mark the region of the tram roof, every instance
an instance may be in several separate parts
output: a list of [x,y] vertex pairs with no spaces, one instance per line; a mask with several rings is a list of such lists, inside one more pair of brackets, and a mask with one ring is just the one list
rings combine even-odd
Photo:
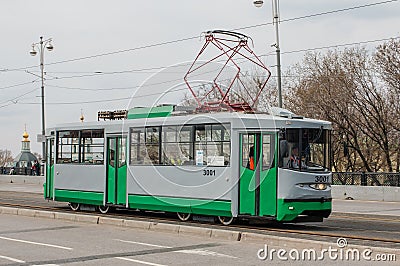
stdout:
[[125,132],[127,128],[132,127],[149,126],[172,125],[189,125],[209,123],[209,124],[224,123],[230,123],[232,128],[237,129],[249,129],[256,130],[261,128],[266,129],[293,128],[320,128],[321,126],[326,129],[331,129],[331,123],[327,121],[299,117],[295,118],[277,116],[264,113],[256,113],[252,114],[236,112],[218,112],[214,113],[203,113],[180,115],[175,115],[164,117],[147,118],[118,120],[68,123],[59,124],[47,130],[48,132],[56,130],[91,129],[96,129],[105,128],[107,132],[116,130],[120,132],[123,127]]

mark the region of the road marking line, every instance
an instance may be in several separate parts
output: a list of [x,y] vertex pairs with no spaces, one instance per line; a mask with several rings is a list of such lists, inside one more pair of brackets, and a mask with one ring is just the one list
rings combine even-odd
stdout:
[[60,266],[57,264],[42,264],[40,265],[30,265],[33,266]]
[[16,239],[5,237],[0,236],[0,239],[7,240],[11,241],[24,243],[36,245],[51,247],[56,248],[68,250],[73,250],[73,248],[66,247],[55,245],[43,243],[28,241],[24,240]]
[[21,260],[5,256],[0,255],[0,259],[1,258],[15,262],[20,263],[26,263],[26,262]]
[[148,262],[144,261],[137,260],[123,257],[114,257],[117,259],[124,260],[132,262],[134,262],[147,265],[158,266],[168,266],[166,265],[165,265],[153,263]]
[[[178,253],[192,254],[206,256],[213,256],[229,258],[238,258],[233,256],[232,256],[203,249],[195,249],[191,250],[184,250],[172,251]],[[171,248],[173,247],[158,245],[140,242],[131,241],[116,239],[114,239],[114,240],[126,243],[136,244],[146,246],[162,248]]]
[[145,243],[132,241],[122,240],[118,239],[114,239],[114,240],[126,243],[136,244],[141,245],[153,247],[164,248],[170,248],[172,247],[158,245]]
[[238,258],[233,256],[232,256],[220,253],[219,253],[212,251],[201,249],[194,249],[192,250],[188,250],[174,251],[176,252],[188,254],[200,255],[205,256],[214,256],[218,257],[233,258]]

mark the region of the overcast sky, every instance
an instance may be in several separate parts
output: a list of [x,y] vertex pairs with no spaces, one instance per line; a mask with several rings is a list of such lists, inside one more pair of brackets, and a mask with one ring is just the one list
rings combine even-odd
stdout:
[[[45,53],[45,75],[46,127],[61,123],[78,121],[82,110],[86,121],[97,120],[97,110],[125,109],[132,106],[147,105],[164,86],[166,91],[181,83],[186,70],[185,63],[191,62],[205,41],[199,38],[141,49],[135,48],[198,36],[205,31],[215,29],[229,30],[272,22],[271,0],[265,2],[262,8],[255,8],[251,0],[211,0],[193,1],[187,0],[151,1],[121,0],[107,1],[103,0],[65,1],[2,0],[0,6],[1,43],[0,56],[0,122],[1,128],[0,149],[10,149],[15,157],[19,153],[25,124],[30,135],[32,151],[41,153],[41,146],[36,141],[36,135],[41,132],[41,118],[39,56],[29,56],[31,44],[39,41],[39,37],[53,38],[54,51]],[[400,3],[396,1],[373,6],[283,22],[279,25],[283,70],[302,59],[304,52],[289,53],[298,50],[400,37]],[[340,0],[332,1],[310,0],[280,0],[280,19],[283,20],[381,2],[380,0]],[[274,25],[267,25],[239,30],[253,39],[255,54],[266,55],[262,59],[275,75],[275,54],[271,44],[275,43]],[[365,45],[371,51],[379,42]],[[134,98],[140,94],[154,94],[148,97]]]

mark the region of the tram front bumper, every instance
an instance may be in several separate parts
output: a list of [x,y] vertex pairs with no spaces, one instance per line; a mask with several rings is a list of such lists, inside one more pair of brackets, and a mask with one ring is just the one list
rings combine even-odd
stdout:
[[314,217],[318,217],[322,222],[322,218],[327,218],[330,214],[332,210],[332,198],[323,198],[315,198],[293,199],[278,199],[277,220],[280,221],[284,221],[288,222],[298,220],[303,216]]

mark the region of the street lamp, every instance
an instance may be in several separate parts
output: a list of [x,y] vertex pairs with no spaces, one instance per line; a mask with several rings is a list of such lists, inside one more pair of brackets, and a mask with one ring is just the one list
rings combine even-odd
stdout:
[[[276,37],[276,43],[272,46],[275,46],[276,50],[277,60],[277,77],[278,97],[278,107],[282,108],[282,99],[281,78],[281,69],[280,56],[279,35],[279,30],[278,26],[279,20],[278,7],[277,0],[272,0],[273,14],[273,21],[275,25]],[[262,0],[256,0],[252,2],[257,8],[262,7],[264,1]]]
[[[41,94],[42,116],[42,138],[44,138],[45,134],[45,112],[44,91],[44,55],[45,47],[48,51],[52,51],[54,48],[52,44],[51,45],[52,39],[50,38],[46,40],[43,40],[43,37],[40,37],[40,41],[37,43],[33,43],[32,45],[32,49],[30,52],[30,56],[34,56],[38,53],[35,49],[36,47],[39,51],[40,59],[41,81]],[[42,142],[42,160],[46,160],[46,155],[45,142]]]

